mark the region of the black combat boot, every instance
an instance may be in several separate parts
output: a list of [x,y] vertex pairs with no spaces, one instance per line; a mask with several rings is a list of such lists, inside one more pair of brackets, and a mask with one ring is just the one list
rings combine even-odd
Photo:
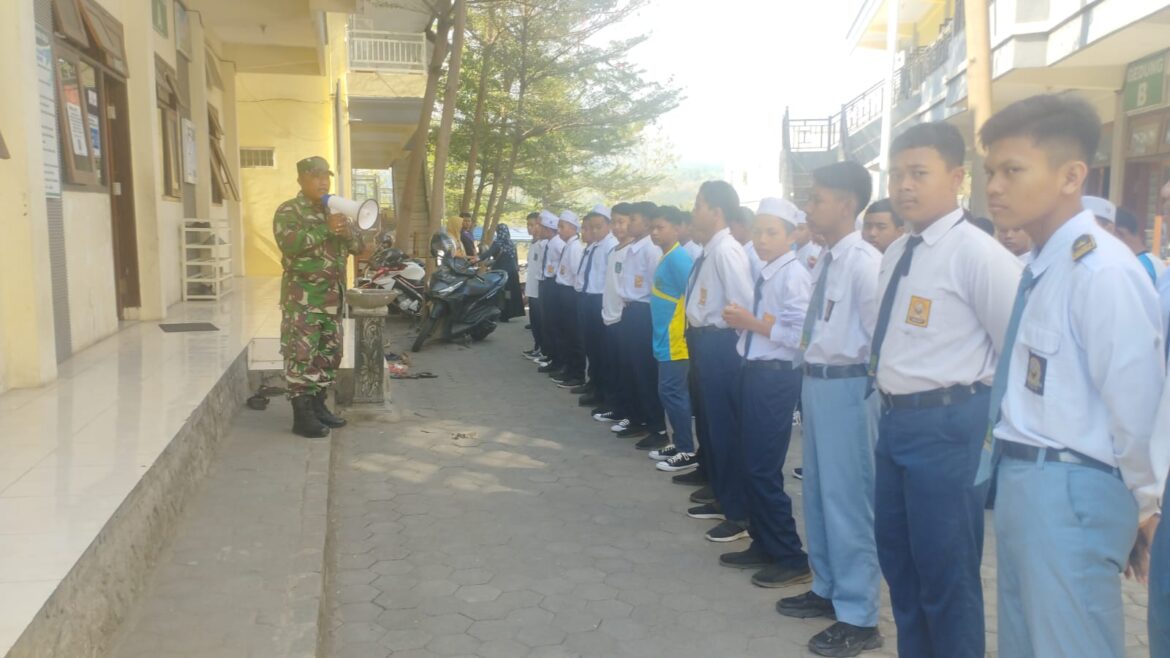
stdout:
[[345,426],[347,421],[331,412],[326,405],[327,396],[328,394],[327,390],[320,390],[313,399],[313,409],[318,420],[324,425],[330,428],[339,428]]
[[330,429],[321,423],[314,411],[314,399],[312,395],[302,394],[291,399],[294,415],[293,433],[308,438],[320,438],[328,436]]

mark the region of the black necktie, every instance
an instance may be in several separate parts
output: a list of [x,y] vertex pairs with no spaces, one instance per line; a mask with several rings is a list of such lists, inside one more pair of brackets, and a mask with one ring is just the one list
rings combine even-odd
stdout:
[[[758,311],[762,296],[762,288],[765,282],[762,273],[757,279],[754,289],[753,317]],[[756,332],[749,329],[745,344],[744,358],[746,359],[750,356],[750,352],[754,336]]]
[[686,297],[689,299],[697,282],[698,277],[706,258],[706,253],[703,253],[695,262],[687,289]]
[[583,283],[582,292],[587,294],[588,292],[589,275],[591,271],[591,264],[594,254],[597,250],[597,244],[593,244],[587,250],[587,257],[582,262],[582,266],[579,266],[578,275],[579,280],[583,269],[586,277]]
[[882,299],[872,344],[869,372],[870,384],[876,376],[881,347],[887,332],[888,325],[897,289],[901,278],[907,275],[910,269],[912,256],[915,249],[924,239],[920,236],[911,236],[908,240],[905,250],[895,267]]

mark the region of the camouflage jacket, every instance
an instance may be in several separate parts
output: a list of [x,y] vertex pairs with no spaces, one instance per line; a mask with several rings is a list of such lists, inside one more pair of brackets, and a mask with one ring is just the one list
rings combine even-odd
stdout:
[[346,277],[346,263],[349,254],[357,254],[363,249],[360,234],[349,238],[336,235],[329,230],[325,210],[318,204],[311,203],[301,192],[296,197],[282,204],[275,213],[273,226],[275,241],[282,254],[283,273],[281,295],[281,307],[286,310],[335,314],[339,311]]

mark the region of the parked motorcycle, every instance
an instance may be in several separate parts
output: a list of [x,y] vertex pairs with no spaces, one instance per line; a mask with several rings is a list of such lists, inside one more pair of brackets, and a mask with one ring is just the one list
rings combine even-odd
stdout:
[[431,276],[426,293],[428,311],[422,321],[419,332],[412,346],[412,351],[418,352],[438,326],[442,326],[442,338],[447,341],[468,337],[476,341],[483,340],[496,329],[504,305],[504,290],[508,274],[501,271],[492,271],[481,274],[466,259],[454,256],[455,245],[451,237],[443,233],[435,233],[430,242],[431,253],[436,259],[436,269]]
[[417,319],[421,319],[425,301],[425,268],[420,261],[406,258],[404,252],[393,247],[393,241],[390,237],[382,238],[379,248],[367,261],[362,275],[357,282],[358,287],[375,287],[388,290],[397,289],[400,293],[390,305],[389,310]]

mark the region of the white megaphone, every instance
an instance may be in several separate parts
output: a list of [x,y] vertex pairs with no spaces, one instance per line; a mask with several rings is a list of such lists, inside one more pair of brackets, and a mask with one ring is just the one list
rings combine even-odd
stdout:
[[355,226],[362,231],[367,231],[373,228],[377,222],[379,211],[379,206],[376,200],[370,199],[363,201],[352,200],[338,195],[327,194],[322,197],[323,204],[332,213],[342,214],[348,218],[352,230]]

